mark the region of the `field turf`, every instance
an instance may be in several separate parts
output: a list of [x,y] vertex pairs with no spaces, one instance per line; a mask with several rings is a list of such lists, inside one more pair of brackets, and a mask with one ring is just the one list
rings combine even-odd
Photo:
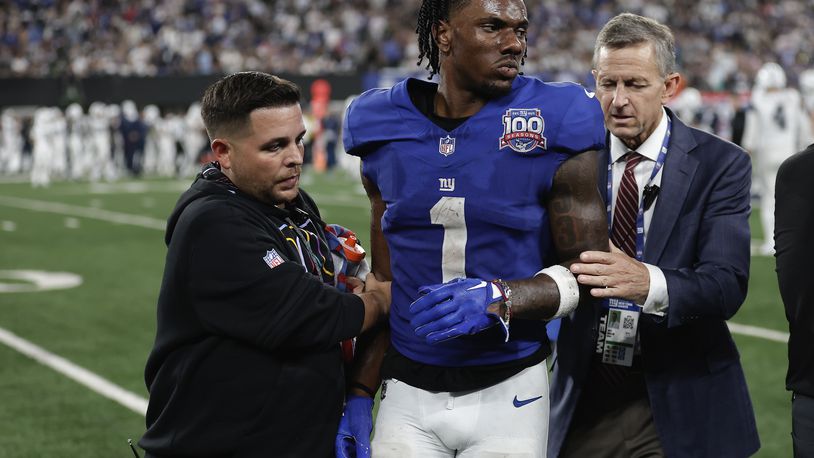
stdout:
[[[78,287],[48,291],[0,293],[0,328],[85,369],[146,400],[143,370],[155,333],[155,307],[166,251],[161,227],[179,195],[191,180],[142,180],[113,183],[59,182],[38,190],[23,182],[0,181],[0,289],[25,283],[1,271],[28,270],[79,274],[83,281]],[[5,345],[0,345],[0,458],[83,457],[132,457],[126,439],[137,440],[145,430],[143,415],[93,391],[58,372]],[[763,445],[757,456],[770,457],[791,456],[790,429],[790,396],[783,387],[787,363],[785,343],[744,335],[735,335],[747,376]],[[323,174],[305,173],[303,185],[317,201],[327,222],[342,224],[356,231],[364,244],[368,237],[369,210],[367,200],[356,179],[340,171]],[[753,257],[748,300],[732,322],[783,332],[788,330],[777,287],[773,257]],[[760,239],[760,229],[754,224],[753,238]]]

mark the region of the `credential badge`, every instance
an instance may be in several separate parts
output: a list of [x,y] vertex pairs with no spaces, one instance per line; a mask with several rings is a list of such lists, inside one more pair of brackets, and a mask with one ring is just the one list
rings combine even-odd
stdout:
[[502,118],[504,130],[503,135],[499,140],[499,150],[508,147],[520,153],[530,153],[536,148],[546,149],[547,143],[547,139],[543,134],[545,127],[545,122],[539,109],[508,109]]
[[439,143],[439,153],[445,156],[451,155],[455,150],[455,138],[452,138],[449,134],[445,137],[440,138]]

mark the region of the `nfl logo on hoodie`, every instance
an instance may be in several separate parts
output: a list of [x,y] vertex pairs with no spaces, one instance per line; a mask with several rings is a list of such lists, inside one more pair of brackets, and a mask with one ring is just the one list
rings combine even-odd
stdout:
[[275,249],[267,251],[267,252],[263,259],[268,266],[273,269],[284,262],[284,260],[278,253]]

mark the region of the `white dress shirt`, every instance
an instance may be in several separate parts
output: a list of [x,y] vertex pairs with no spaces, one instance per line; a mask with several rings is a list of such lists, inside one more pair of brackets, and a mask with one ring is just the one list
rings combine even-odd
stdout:
[[[666,112],[663,108],[661,120],[654,131],[636,151],[644,157],[634,169],[634,173],[638,187],[639,200],[641,201],[643,190],[651,175],[660,151],[668,125]],[[661,269],[653,265],[644,263],[649,272],[650,280],[649,292],[644,304],[637,304],[643,307],[641,312],[664,316],[669,304],[669,300],[666,279]],[[610,158],[613,162],[612,173],[612,216],[615,211],[617,194],[625,167],[625,161],[621,158],[631,150],[617,137],[610,134]],[[646,244],[648,232],[658,197],[644,213],[644,239]],[[651,184],[660,186],[664,168],[662,167]]]

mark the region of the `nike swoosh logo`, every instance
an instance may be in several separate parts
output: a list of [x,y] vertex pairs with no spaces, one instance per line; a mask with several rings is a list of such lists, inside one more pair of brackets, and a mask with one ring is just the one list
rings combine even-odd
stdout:
[[517,396],[515,396],[513,400],[513,403],[514,407],[519,408],[542,398],[544,396],[540,396],[523,400],[518,400]]
[[592,98],[595,96],[595,92],[590,92],[585,88],[583,86],[583,89],[587,97]]
[[480,280],[482,281],[478,284],[467,289],[467,291],[485,287],[487,285],[486,281]]

